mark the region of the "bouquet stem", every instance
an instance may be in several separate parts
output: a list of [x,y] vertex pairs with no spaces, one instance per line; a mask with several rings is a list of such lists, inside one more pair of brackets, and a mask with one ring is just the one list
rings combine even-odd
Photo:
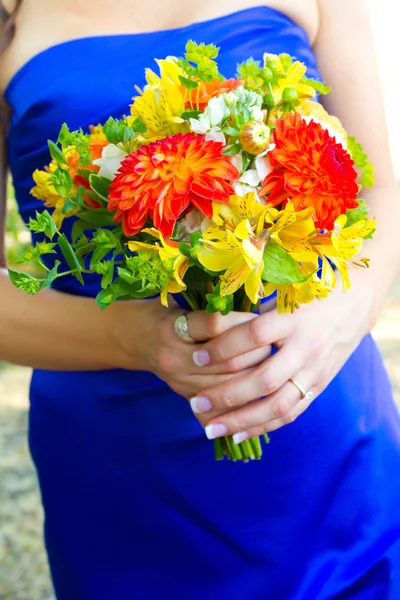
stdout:
[[[215,457],[217,461],[221,460],[225,457],[234,461],[234,462],[238,461],[247,462],[250,460],[259,460],[262,456],[262,452],[261,437],[256,437],[245,440],[239,444],[235,444],[231,435],[214,439],[214,445]],[[267,434],[263,434],[264,443],[269,443],[269,438]]]

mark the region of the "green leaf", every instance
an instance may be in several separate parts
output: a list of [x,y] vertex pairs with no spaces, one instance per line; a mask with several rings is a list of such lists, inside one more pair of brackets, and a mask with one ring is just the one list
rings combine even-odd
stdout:
[[53,159],[57,164],[62,164],[69,167],[69,165],[63,153],[62,152],[55,143],[50,140],[47,141],[48,145],[51,156]]
[[280,246],[274,242],[269,242],[265,249],[263,258],[264,260],[264,267],[262,275],[263,282],[264,281],[281,284],[300,283],[306,281],[310,275],[302,276],[298,271],[296,263],[290,255]]
[[96,297],[96,302],[102,310],[113,304],[119,297],[121,293],[120,287],[116,284],[113,284],[106,289],[99,292]]
[[367,162],[364,167],[363,172],[361,178],[361,184],[363,187],[367,187],[372,188],[374,184],[374,168],[372,163],[371,162]]
[[142,134],[146,132],[147,130],[147,128],[145,124],[141,119],[140,117],[137,117],[133,123],[132,122],[132,127],[137,133]]
[[345,227],[349,227],[358,221],[368,219],[369,207],[363,199],[359,198],[357,200],[359,204],[356,208],[346,210],[347,221]]
[[29,230],[35,233],[44,233],[51,241],[58,230],[51,216],[46,209],[41,213],[36,211],[36,219],[30,218],[28,226]]
[[190,79],[184,77],[180,75],[179,74],[179,79],[186,89],[191,90],[196,89],[199,85],[199,83]]
[[18,263],[28,263],[39,258],[43,255],[56,253],[54,248],[57,244],[44,241],[38,242],[35,246],[31,246],[27,247],[24,251],[18,258]]
[[21,291],[23,291],[31,295],[35,295],[41,288],[41,284],[40,281],[31,275],[23,272],[8,269],[9,277],[14,286],[15,286]]
[[202,113],[202,111],[198,110],[189,110],[182,113],[181,118],[187,120],[191,119],[189,118],[197,119]]
[[51,286],[52,282],[58,277],[58,269],[61,264],[60,261],[55,261],[55,263],[53,269],[49,272],[48,273],[46,278],[41,284],[41,289],[43,289]]
[[74,275],[83,286],[84,282],[82,276],[82,267],[76,255],[74,250],[65,235],[66,234],[60,234],[58,238],[58,244],[62,253],[67,263],[72,271]]
[[227,135],[236,137],[238,135],[239,131],[236,129],[230,126],[225,126],[227,127],[222,128],[222,132]]
[[364,153],[362,145],[355,140],[357,139],[353,136],[348,136],[347,141],[347,146],[348,150],[351,155],[354,162],[357,167],[362,168],[367,164],[368,159],[366,154]]
[[194,231],[190,236],[190,243],[192,247],[197,247],[200,245],[200,241],[202,237],[202,233],[199,231]]
[[241,145],[238,143],[236,143],[232,145],[228,147],[227,147],[223,150],[222,154],[226,156],[233,156],[239,153],[241,149]]
[[129,284],[133,284],[136,280],[135,276],[133,274],[130,270],[120,267],[118,267],[117,270],[119,277]]
[[191,246],[185,242],[181,242],[178,244],[178,248],[179,250],[184,256],[189,257],[191,256]]
[[115,225],[113,212],[112,213],[105,208],[96,209],[85,211],[79,212],[79,219],[91,224],[93,229],[93,226],[104,226]]
[[59,195],[64,198],[68,198],[72,190],[72,179],[70,174],[65,168],[59,167],[51,174],[51,182],[54,187]]
[[91,174],[89,177],[89,181],[91,188],[96,194],[100,199],[107,203],[108,203],[108,189],[112,182],[108,179],[104,177],[100,176],[96,174]]
[[314,79],[305,77],[302,77],[301,81],[299,81],[303,84],[309,85],[311,87],[320,95],[326,95],[330,93],[331,91],[331,87],[325,84],[324,83]]
[[108,266],[107,270],[104,274],[101,281],[101,286],[104,290],[105,289],[112,284],[114,276],[114,272],[115,266],[114,259],[113,259],[109,261],[108,262]]
[[292,64],[293,61],[290,55],[286,53],[281,53],[279,56],[282,66],[286,74]]

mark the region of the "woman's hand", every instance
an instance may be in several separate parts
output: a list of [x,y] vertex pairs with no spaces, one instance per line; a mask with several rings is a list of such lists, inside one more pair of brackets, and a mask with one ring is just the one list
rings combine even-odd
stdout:
[[[239,356],[274,344],[279,351],[248,372],[238,375],[234,381],[228,380],[220,384],[203,388],[191,402],[192,406],[210,404],[213,410],[220,413],[218,417],[204,411],[203,417],[207,424],[206,433],[209,439],[235,433],[236,442],[274,430],[295,420],[308,406],[312,399],[323,391],[358,345],[363,336],[372,328],[371,318],[372,296],[371,288],[364,284],[361,273],[358,283],[354,277],[352,289],[344,294],[339,285],[328,299],[302,306],[295,314],[280,315],[275,310],[245,322],[212,339],[195,352],[194,362],[208,368],[217,364],[225,364]],[[292,378],[310,393],[306,398],[290,380]]]
[[[271,348],[268,344],[234,356],[226,360],[218,361],[207,367],[197,366],[193,361],[193,353],[199,351],[202,347],[199,342],[205,342],[228,331],[232,327],[246,323],[256,318],[253,314],[233,312],[226,316],[207,314],[203,311],[196,311],[188,314],[189,333],[194,342],[183,341],[174,330],[175,319],[185,311],[177,307],[169,308],[163,307],[158,299],[118,303],[114,309],[113,328],[119,348],[123,348],[124,359],[122,367],[151,371],[168,384],[174,391],[188,399],[196,395],[202,389],[216,387],[234,378],[248,373],[250,368],[261,363],[269,356]],[[135,330],[131,326],[132,312],[135,311]],[[208,406],[203,403],[195,409],[199,410]],[[140,319],[136,316],[140,310]],[[198,415],[203,423],[204,418]],[[220,414],[214,411],[213,415]]]

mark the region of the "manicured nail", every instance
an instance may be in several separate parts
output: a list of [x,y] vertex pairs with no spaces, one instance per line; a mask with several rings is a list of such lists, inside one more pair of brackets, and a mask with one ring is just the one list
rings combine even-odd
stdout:
[[225,425],[221,424],[212,424],[214,425],[210,425],[206,426],[205,431],[207,438],[211,440],[225,435],[227,434],[227,428]]
[[201,367],[206,365],[210,363],[211,359],[209,353],[205,350],[200,350],[198,351],[193,353],[193,360],[196,365]]
[[247,439],[249,437],[247,432],[238,432],[232,436],[235,444],[239,444],[243,441]]
[[190,404],[193,411],[193,412],[197,414],[206,412],[210,410],[211,410],[212,406],[208,398],[203,396],[197,396],[199,397],[194,397],[190,399]]

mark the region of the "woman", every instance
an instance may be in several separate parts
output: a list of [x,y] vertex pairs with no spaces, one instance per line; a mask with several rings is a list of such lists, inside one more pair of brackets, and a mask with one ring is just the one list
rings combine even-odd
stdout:
[[[325,301],[304,306],[293,315],[282,316],[271,310],[258,317],[234,313],[225,317],[193,313],[187,318],[191,344],[173,332],[179,308],[164,309],[157,300],[120,303],[101,313],[94,304],[98,280],[89,280],[83,291],[71,280],[59,280],[57,288],[32,298],[17,292],[3,273],[0,280],[0,358],[35,367],[31,390],[30,443],[40,482],[46,515],[45,536],[55,589],[59,600],[99,600],[167,597],[299,600],[329,599],[392,600],[400,599],[400,479],[400,424],[382,361],[369,333],[398,271],[397,228],[400,214],[386,136],[366,3],[353,0],[278,0],[256,7],[244,0],[195,3],[120,0],[116,3],[49,0],[23,0],[15,16],[15,34],[0,58],[1,85],[12,114],[6,140],[9,160],[22,217],[27,221],[41,205],[29,196],[32,171],[48,161],[46,139],[54,139],[63,120],[76,129],[123,113],[132,96],[134,83],[143,84],[143,70],[156,57],[181,54],[188,38],[220,45],[220,68],[226,76],[234,75],[236,64],[248,56],[261,59],[263,52],[288,52],[306,63],[312,76],[318,75],[317,65],[334,90],[325,104],[361,142],[376,167],[376,187],[366,198],[379,225],[373,241],[367,243],[366,254],[371,257],[371,269],[353,273],[351,290],[344,295],[339,288]],[[229,432],[242,437],[273,431],[262,461],[245,465],[215,462],[203,426],[210,438]],[[270,357],[271,344],[280,348]]]

